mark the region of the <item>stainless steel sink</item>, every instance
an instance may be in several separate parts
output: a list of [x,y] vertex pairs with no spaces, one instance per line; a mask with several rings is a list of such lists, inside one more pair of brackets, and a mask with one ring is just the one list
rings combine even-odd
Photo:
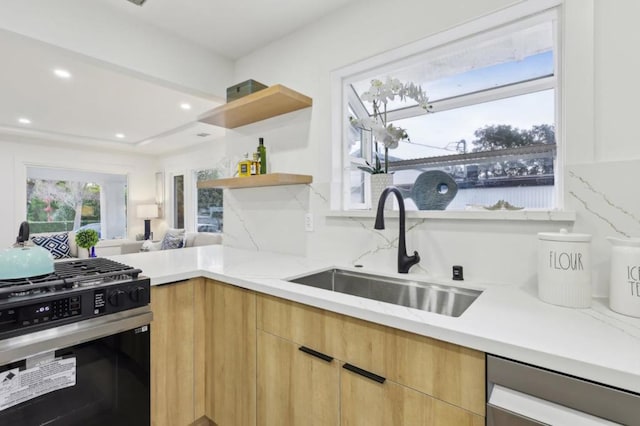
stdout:
[[331,269],[295,278],[288,280],[291,282],[393,304],[454,317],[458,317],[475,301],[482,291],[437,284],[428,283],[407,279],[393,278],[339,269]]

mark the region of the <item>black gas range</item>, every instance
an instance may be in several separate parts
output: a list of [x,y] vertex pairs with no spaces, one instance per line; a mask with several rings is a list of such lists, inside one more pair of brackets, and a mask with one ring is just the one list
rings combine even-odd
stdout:
[[104,258],[89,258],[54,263],[54,273],[46,276],[0,282],[0,388],[0,425],[30,426],[35,425],[85,426],[150,425],[150,324],[153,317],[150,304],[150,279],[141,275],[141,270]]
[[150,279],[141,275],[141,270],[104,258],[91,258],[58,262],[54,264],[54,272],[50,275],[21,279],[0,281],[0,339],[19,335],[145,306],[150,303]]

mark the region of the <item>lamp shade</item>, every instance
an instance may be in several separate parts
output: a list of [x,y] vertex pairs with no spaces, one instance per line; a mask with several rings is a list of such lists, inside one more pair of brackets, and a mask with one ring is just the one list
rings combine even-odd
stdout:
[[147,219],[153,218],[157,218],[159,214],[158,206],[155,204],[147,204],[143,205],[138,205],[136,212],[138,218]]

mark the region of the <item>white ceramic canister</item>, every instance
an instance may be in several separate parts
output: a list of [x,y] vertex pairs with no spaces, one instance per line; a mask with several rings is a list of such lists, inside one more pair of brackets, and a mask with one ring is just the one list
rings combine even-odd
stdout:
[[609,293],[610,297],[609,301],[611,310],[630,316],[640,317],[640,238],[617,239],[609,237],[608,240],[612,243],[611,256],[611,267],[610,272]]
[[538,295],[540,299],[548,303],[575,308],[588,308],[591,304],[591,262],[590,247],[591,235],[587,234],[569,233],[566,229],[562,229],[557,233],[538,233],[539,241],[538,270]]

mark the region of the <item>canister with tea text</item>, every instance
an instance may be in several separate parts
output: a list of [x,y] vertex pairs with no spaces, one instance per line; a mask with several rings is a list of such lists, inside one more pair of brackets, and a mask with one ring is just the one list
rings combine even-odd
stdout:
[[611,256],[611,264],[609,288],[610,306],[612,310],[629,316],[640,317],[640,238],[629,238],[625,239],[611,238],[607,239],[612,243]]
[[548,303],[563,306],[577,308],[588,308],[591,304],[591,264],[590,247],[591,235],[587,234],[570,233],[563,229],[556,233],[538,233],[539,241],[538,270],[538,295],[540,299]]

